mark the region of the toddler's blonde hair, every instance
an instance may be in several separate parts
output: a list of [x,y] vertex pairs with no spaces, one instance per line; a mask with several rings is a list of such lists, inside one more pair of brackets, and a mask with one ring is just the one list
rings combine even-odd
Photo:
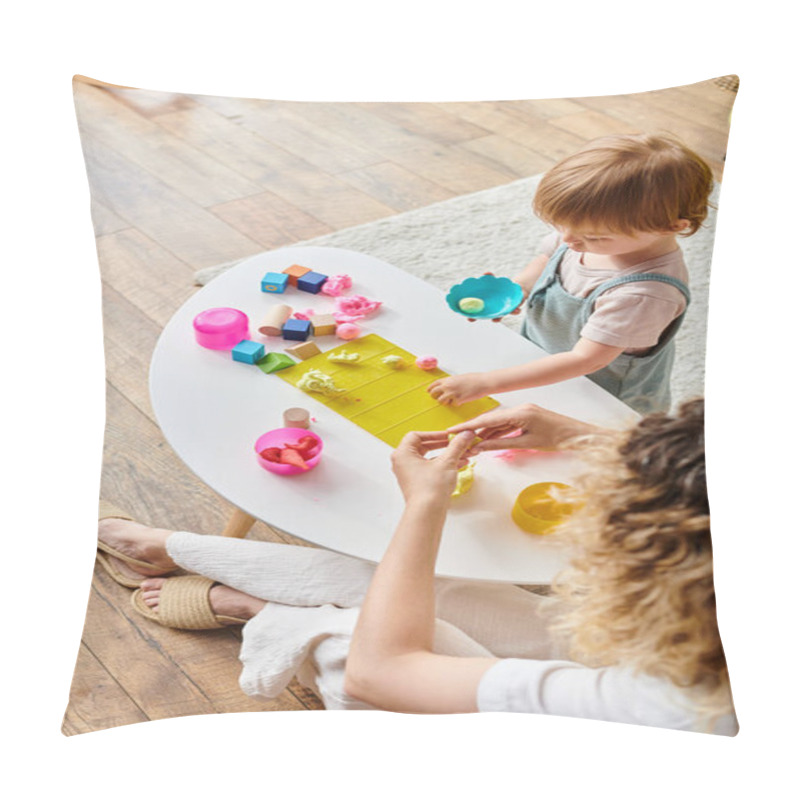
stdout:
[[685,219],[690,223],[682,233],[686,236],[696,232],[707,216],[709,196],[713,188],[713,173],[706,162],[674,136],[667,134],[634,134],[603,137],[592,141],[554,166],[542,177],[534,198],[533,211],[544,221],[557,227],[567,226],[582,229],[603,229],[622,234],[671,230],[679,220]]

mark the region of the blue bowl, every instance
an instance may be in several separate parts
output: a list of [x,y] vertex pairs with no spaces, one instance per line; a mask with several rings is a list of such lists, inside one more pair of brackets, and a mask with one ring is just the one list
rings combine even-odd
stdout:
[[[446,297],[446,301],[451,309],[457,313],[472,319],[496,319],[508,314],[520,305],[525,295],[520,285],[506,277],[498,277],[486,274],[479,277],[471,277],[452,287]],[[459,302],[465,298],[478,298],[484,302],[484,308],[479,312],[465,312],[459,306]]]

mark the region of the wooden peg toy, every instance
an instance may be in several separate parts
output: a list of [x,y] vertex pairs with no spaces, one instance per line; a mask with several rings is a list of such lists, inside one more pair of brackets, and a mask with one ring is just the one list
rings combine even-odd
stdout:
[[259,333],[266,336],[281,336],[283,326],[293,313],[293,309],[289,306],[284,304],[280,304],[272,307],[262,320],[258,327]]

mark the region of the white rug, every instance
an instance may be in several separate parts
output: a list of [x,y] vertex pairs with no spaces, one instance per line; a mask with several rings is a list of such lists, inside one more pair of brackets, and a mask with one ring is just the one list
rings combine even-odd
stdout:
[[[425,280],[444,291],[465,277],[489,271],[501,276],[514,277],[536,252],[537,245],[550,230],[532,214],[531,203],[540,175],[460,197],[295,244],[339,247],[370,254]],[[691,278],[692,301],[676,341],[677,353],[672,386],[674,403],[703,393],[709,277],[717,211],[712,208],[702,230],[681,242]],[[238,261],[198,271],[195,281],[202,286]],[[510,316],[502,322],[515,330],[520,324],[519,317]],[[718,201],[719,185],[711,197],[715,206]]]

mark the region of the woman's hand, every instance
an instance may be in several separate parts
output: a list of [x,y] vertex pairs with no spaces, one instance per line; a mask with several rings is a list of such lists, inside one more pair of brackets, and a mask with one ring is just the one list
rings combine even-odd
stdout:
[[506,449],[517,449],[558,450],[569,440],[577,436],[596,433],[603,429],[548,410],[533,404],[525,404],[511,409],[498,409],[478,416],[467,422],[451,427],[445,432],[449,434],[465,431],[473,432],[483,440],[465,451],[467,457],[475,455],[481,452]]
[[[462,427],[464,432],[450,440],[446,432],[411,432],[406,434],[392,455],[392,464],[393,470],[407,503],[413,500],[433,500],[446,502],[455,489],[458,470],[468,462],[465,453],[476,436],[470,428]],[[442,454],[432,458],[427,458],[427,453],[443,448]]]

